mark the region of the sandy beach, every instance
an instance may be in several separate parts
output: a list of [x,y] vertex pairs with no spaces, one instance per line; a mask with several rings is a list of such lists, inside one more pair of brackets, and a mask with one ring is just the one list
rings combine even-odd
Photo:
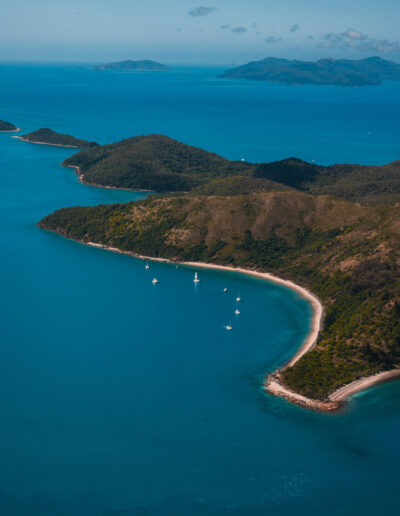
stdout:
[[297,352],[283,368],[267,375],[263,383],[264,391],[275,396],[279,396],[290,402],[312,410],[323,412],[331,412],[340,409],[345,401],[358,392],[395,378],[400,377],[400,369],[386,371],[364,378],[359,379],[340,388],[331,394],[326,401],[308,398],[286,387],[281,380],[281,371],[294,365],[301,357],[315,346],[321,328],[324,311],[322,303],[315,295],[305,288],[289,280],[285,280],[270,273],[248,269],[200,262],[180,262],[168,259],[141,255],[131,252],[123,251],[117,248],[91,242],[80,242],[87,245],[131,256],[139,259],[167,263],[177,263],[191,267],[211,269],[241,273],[283,285],[294,290],[310,302],[313,309],[313,315],[309,334]]
[[332,402],[341,402],[347,399],[351,396],[361,391],[382,383],[389,381],[398,377],[400,377],[400,369],[391,370],[382,372],[368,377],[362,378],[344,386],[339,389],[330,395],[329,398]]

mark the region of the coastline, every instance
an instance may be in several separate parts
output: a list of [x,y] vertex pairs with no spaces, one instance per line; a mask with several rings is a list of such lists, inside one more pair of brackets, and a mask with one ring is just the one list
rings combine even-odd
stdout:
[[22,131],[20,130],[22,129],[17,127],[16,129],[8,130],[0,130],[0,133],[10,133]]
[[68,168],[72,168],[79,177],[79,181],[82,185],[94,187],[101,188],[116,190],[122,190],[136,192],[144,192],[155,193],[155,190],[137,189],[136,187],[135,189],[118,187],[109,186],[93,183],[85,182],[83,173],[80,172],[80,168],[79,166],[69,165],[62,164],[63,167]]
[[60,147],[71,148],[80,149],[80,147],[71,145],[67,145],[51,143],[34,141],[30,140],[27,139],[22,136],[15,136],[14,138],[18,139],[25,142],[34,144],[43,145],[55,146]]
[[[93,242],[86,242],[82,240],[72,239],[86,245],[130,256],[139,259],[167,263],[174,263],[192,267],[204,268],[241,273],[283,285],[297,292],[311,303],[313,314],[310,331],[300,348],[284,367],[266,375],[262,385],[265,393],[283,398],[290,402],[311,410],[321,412],[337,412],[349,398],[357,393],[377,385],[391,380],[400,377],[400,368],[381,372],[374,375],[358,379],[341,387],[329,395],[326,401],[308,398],[286,387],[281,379],[281,371],[295,364],[301,357],[315,346],[321,329],[324,312],[323,306],[320,300],[306,288],[299,285],[290,280],[286,280],[270,273],[238,267],[234,267],[202,262],[184,262],[142,255],[133,252],[123,251],[117,248]],[[68,236],[54,230],[49,230],[67,238]]]

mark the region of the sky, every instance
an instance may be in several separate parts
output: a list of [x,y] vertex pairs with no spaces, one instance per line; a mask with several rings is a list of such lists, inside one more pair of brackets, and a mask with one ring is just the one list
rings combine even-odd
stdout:
[[377,55],[400,62],[400,0],[263,0],[25,0],[0,0],[0,61],[103,62],[126,59],[152,59],[169,64],[234,65],[270,56],[313,60],[322,57],[339,57],[358,58]]

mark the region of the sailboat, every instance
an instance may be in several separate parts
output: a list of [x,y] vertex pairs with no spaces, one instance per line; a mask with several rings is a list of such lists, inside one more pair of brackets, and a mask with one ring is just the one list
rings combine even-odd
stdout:
[[145,266],[146,271],[147,270],[151,268],[150,267],[148,261],[147,262]]
[[240,296],[239,292],[238,290],[238,294],[236,298],[236,302],[241,302],[242,300]]
[[153,278],[152,282],[154,285],[159,283],[158,279],[157,278]]
[[227,293],[228,292],[228,288],[225,287],[223,290],[224,293]]
[[193,281],[195,283],[201,282],[200,281],[199,277],[198,279],[198,274],[199,273],[195,272],[195,275]]
[[240,315],[240,312],[237,308],[235,311],[235,315]]

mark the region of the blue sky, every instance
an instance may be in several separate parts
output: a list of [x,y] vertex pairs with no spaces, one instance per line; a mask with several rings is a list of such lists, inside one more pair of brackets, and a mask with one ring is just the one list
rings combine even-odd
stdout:
[[380,55],[400,62],[400,0],[255,0],[67,0],[0,0],[0,61],[66,61],[101,62],[111,60],[149,58],[169,63],[236,64],[269,56],[309,59],[324,57],[363,57],[369,55]]

